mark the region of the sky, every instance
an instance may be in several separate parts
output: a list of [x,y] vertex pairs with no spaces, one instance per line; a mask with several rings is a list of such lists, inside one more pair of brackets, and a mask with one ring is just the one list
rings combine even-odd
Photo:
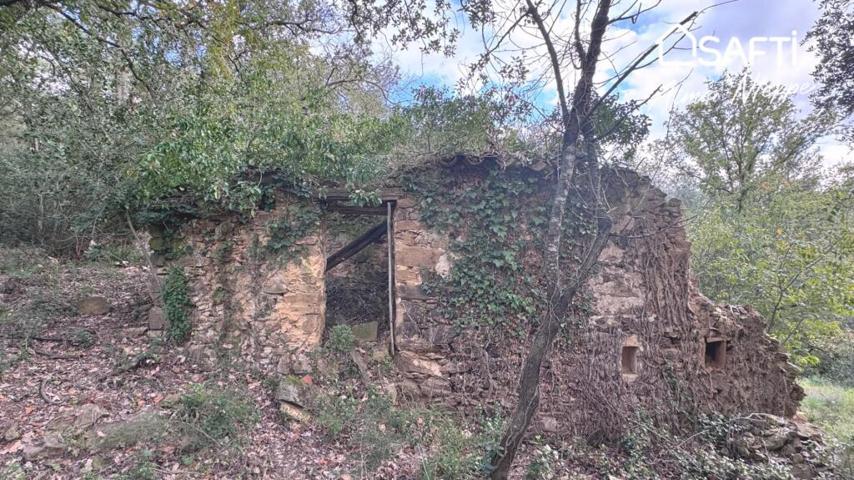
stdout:
[[[795,103],[805,116],[811,109],[808,96],[816,87],[811,75],[818,58],[804,42],[807,33],[819,15],[817,4],[810,0],[740,0],[728,3],[723,0],[663,0],[654,10],[639,17],[637,22],[621,22],[610,29],[603,47],[615,66],[621,68],[668,32],[692,11],[703,11],[690,32],[699,44],[695,51],[689,37],[684,38],[674,50],[652,65],[629,76],[618,90],[623,99],[645,100],[659,85],[664,93],[653,97],[643,110],[653,121],[651,138],[664,135],[664,124],[672,107],[683,105],[703,95],[706,81],[717,78],[724,70],[739,71],[748,65],[755,80],[783,85],[793,93]],[[477,57],[484,47],[482,36],[460,20],[457,25],[462,33],[454,55],[449,58],[440,54],[424,55],[416,45],[404,50],[396,49],[389,52],[401,70],[405,85],[443,85],[452,88],[465,76],[465,66]],[[849,148],[832,137],[820,140],[819,147],[826,166],[839,165],[852,156]],[[534,36],[521,32],[510,38],[533,59],[544,49]],[[568,11],[554,22],[554,32],[570,32],[572,21]],[[544,87],[542,97],[545,104],[557,102],[553,83]],[[602,63],[596,77],[603,82],[613,75],[613,70]],[[528,65],[535,73],[548,68],[546,62],[532,62]],[[516,0],[498,0],[508,11],[517,5]],[[649,6],[653,1],[639,2]],[[607,84],[599,87],[603,92]],[[675,32],[670,39],[678,38]],[[656,52],[649,58],[657,58]]]

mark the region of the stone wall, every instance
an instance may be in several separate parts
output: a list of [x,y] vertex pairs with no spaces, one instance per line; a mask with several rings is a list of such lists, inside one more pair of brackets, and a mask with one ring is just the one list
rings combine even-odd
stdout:
[[[690,246],[685,236],[680,204],[653,187],[647,179],[623,169],[610,178],[608,194],[616,229],[600,258],[600,268],[587,284],[593,314],[557,342],[551,362],[544,368],[539,428],[555,433],[584,435],[589,437],[614,436],[640,415],[674,426],[697,413],[714,411],[726,413],[761,412],[792,416],[803,394],[794,381],[795,370],[776,342],[764,333],[764,320],[749,307],[716,305],[700,294],[689,273]],[[420,220],[417,197],[400,199],[395,216],[395,240],[397,308],[396,325],[402,347],[397,364],[402,373],[401,390],[413,397],[462,407],[508,409],[512,407],[519,368],[527,347],[526,338],[507,339],[489,331],[454,330],[452,320],[436,312],[438,300],[424,293],[424,274],[447,275],[453,265],[453,254],[448,250],[449,239],[427,228]],[[718,357],[707,360],[707,341],[719,348]]]
[[272,211],[260,211],[252,219],[226,218],[215,221],[197,220],[184,225],[173,248],[183,254],[174,263],[183,266],[191,284],[193,308],[193,332],[187,346],[194,360],[201,366],[212,367],[220,355],[228,355],[239,358],[268,373],[287,373],[293,370],[305,370],[305,353],[320,345],[325,326],[325,291],[324,276],[326,258],[320,221],[311,233],[296,241],[296,246],[284,252],[272,253],[266,247],[270,235],[269,224],[287,215],[288,204],[296,200],[281,196]]
[[[561,435],[580,434],[589,438],[614,437],[641,416],[674,427],[702,412],[793,414],[803,394],[794,381],[795,372],[777,343],[764,334],[764,320],[750,307],[717,305],[701,295],[689,272],[690,247],[685,234],[680,204],[653,187],[647,179],[625,169],[610,172],[606,191],[616,228],[600,256],[598,270],[585,287],[591,310],[577,325],[570,321],[555,345],[551,360],[544,366],[538,429]],[[325,326],[325,261],[328,248],[336,248],[348,239],[328,236],[321,219],[288,255],[271,255],[266,249],[270,222],[287,214],[290,198],[279,197],[276,208],[247,220],[194,221],[183,228],[181,263],[192,280],[195,328],[189,343],[193,359],[201,365],[213,365],[220,355],[235,355],[269,374],[305,373],[312,368],[306,354],[321,343]],[[536,319],[515,327],[516,331],[479,327],[461,328],[439,308],[443,299],[430,296],[425,284],[429,276],[447,277],[456,263],[448,235],[429,229],[422,220],[418,198],[409,195],[397,200],[394,212],[395,329],[398,349],[393,379],[398,400],[438,402],[479,415],[483,410],[507,413],[514,405],[518,375]],[[535,231],[519,231],[532,245],[525,269],[538,269]],[[461,189],[487,171],[486,165],[462,175]],[[527,199],[533,204],[547,203],[547,190],[540,197]],[[383,262],[384,257],[379,250],[368,261]],[[342,274],[356,271],[354,266],[343,266]]]

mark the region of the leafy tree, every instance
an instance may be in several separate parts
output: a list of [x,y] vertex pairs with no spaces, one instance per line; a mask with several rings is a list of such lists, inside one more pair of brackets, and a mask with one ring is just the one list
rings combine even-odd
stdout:
[[696,181],[705,194],[716,199],[726,199],[734,204],[737,211],[741,211],[750,197],[769,177],[777,176],[787,180],[795,180],[813,170],[819,159],[814,147],[816,140],[826,134],[830,123],[827,116],[818,115],[798,120],[796,107],[782,88],[770,84],[756,84],[746,70],[738,74],[725,73],[720,79],[708,83],[708,92],[705,97],[676,112],[670,122],[673,145],[680,155],[677,166],[682,174]]
[[[818,54],[819,60],[813,73],[814,78],[821,84],[814,96],[815,103],[821,108],[841,111],[843,116],[854,116],[854,49],[852,43],[854,36],[854,4],[847,0],[821,0],[820,5],[822,14],[808,34],[807,39],[815,41],[812,50]],[[853,133],[849,128],[849,136]]]
[[349,8],[325,2],[219,2],[207,3],[163,2],[149,3],[94,0],[90,2],[3,2],[0,7],[0,100],[9,135],[0,140],[0,217],[5,225],[0,240],[39,242],[57,252],[81,252],[91,239],[113,230],[129,208],[132,212],[152,204],[179,205],[213,202],[227,207],[250,208],[257,195],[257,173],[277,169],[288,182],[315,187],[328,180],[344,181],[354,189],[371,181],[382,168],[395,123],[388,120],[383,91],[396,80],[396,72],[387,63],[374,61],[364,43],[349,42],[361,31],[378,25],[350,24]]
[[825,369],[831,365],[819,366],[822,359],[832,360],[834,343],[845,341],[844,323],[854,315],[854,228],[850,180],[823,187],[815,184],[768,179],[759,187],[761,199],[749,202],[736,214],[728,204],[713,203],[697,212],[697,220],[688,225],[692,241],[693,269],[699,280],[701,290],[715,300],[729,303],[753,305],[768,320],[768,330],[792,352],[800,366]]
[[688,195],[691,215],[697,218],[688,226],[692,244],[692,267],[699,280],[701,290],[716,301],[754,305],[768,321],[768,330],[795,354],[797,362],[806,367],[817,367],[821,358],[832,358],[826,346],[844,338],[843,322],[852,315],[852,213],[851,181],[841,174],[822,178],[817,167],[821,159],[814,147],[816,140],[828,134],[832,117],[819,115],[800,119],[792,101],[777,86],[753,84],[746,70],[737,75],[727,74],[710,84],[707,96],[677,112],[670,121],[671,137],[658,146],[676,154],[682,195]]

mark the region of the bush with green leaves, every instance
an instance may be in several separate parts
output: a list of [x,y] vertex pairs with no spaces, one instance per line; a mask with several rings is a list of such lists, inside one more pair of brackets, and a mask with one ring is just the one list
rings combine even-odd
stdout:
[[364,396],[355,396],[356,392],[321,397],[317,406],[316,421],[331,438],[344,442],[357,451],[356,457],[361,460],[368,471],[372,471],[384,462],[392,459],[395,453],[403,447],[410,447],[423,450],[424,457],[418,473],[419,478],[426,480],[452,478],[461,480],[479,478],[486,459],[496,447],[502,424],[498,418],[485,421],[476,435],[466,432],[453,416],[445,412],[420,408],[395,407],[388,397],[370,388]]
[[698,211],[697,219],[687,226],[692,243],[692,268],[698,279],[701,291],[716,301],[737,304],[749,304],[756,308],[768,322],[768,329],[794,356],[796,362],[812,374],[819,374],[832,367],[840,347],[851,341],[843,323],[854,314],[854,292],[850,287],[854,282],[854,230],[852,205],[845,192],[845,184],[833,184],[821,189],[795,184],[769,184],[759,188],[753,196],[763,194],[763,202],[744,202],[739,213],[725,203]]
[[329,337],[326,343],[326,348],[339,353],[349,353],[355,346],[356,339],[350,326],[346,325],[336,325],[329,330]]
[[251,401],[234,391],[210,385],[195,384],[180,399],[175,409],[174,419],[179,422],[177,427],[188,441],[185,450],[193,451],[208,447],[234,447],[242,445],[245,435],[257,422],[259,418],[257,410]]

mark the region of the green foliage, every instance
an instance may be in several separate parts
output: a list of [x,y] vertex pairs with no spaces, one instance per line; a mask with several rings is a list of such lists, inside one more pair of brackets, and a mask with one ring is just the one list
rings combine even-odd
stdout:
[[201,92],[195,106],[173,112],[166,122],[170,133],[150,150],[133,173],[140,179],[140,193],[143,199],[159,198],[177,191],[187,191],[199,198],[224,204],[236,210],[254,211],[264,194],[257,178],[274,174],[300,189],[317,188],[324,182],[338,182],[356,190],[376,180],[385,170],[385,156],[399,136],[400,125],[396,118],[361,114],[354,105],[346,111],[323,85],[319,73],[330,67],[301,45],[272,45],[252,57],[239,76],[221,79]]
[[726,75],[709,84],[707,96],[679,111],[670,122],[681,180],[696,190],[688,193],[694,219],[687,227],[692,244],[692,269],[698,278],[701,291],[717,302],[753,305],[768,322],[768,329],[794,356],[795,361],[810,374],[840,373],[833,362],[844,361],[851,342],[844,322],[854,314],[854,238],[850,173],[841,168],[836,175],[821,178],[815,167],[820,159],[813,148],[818,138],[826,134],[831,117],[818,114],[801,119],[792,100],[780,86],[753,83],[747,71]]
[[771,84],[756,84],[746,70],[738,74],[726,73],[717,80],[708,83],[708,92],[704,98],[675,113],[670,122],[677,159],[676,165],[683,175],[697,182],[706,196],[730,202],[739,212],[755,191],[764,187],[770,177],[781,177],[789,180],[805,176],[815,167],[819,159],[813,148],[817,139],[825,134],[830,122],[829,118],[819,115],[800,120],[793,102],[782,87]]
[[558,451],[554,449],[547,443],[542,442],[541,438],[538,436],[533,440],[537,446],[533,459],[526,469],[525,476],[525,480],[548,480],[554,478],[555,472],[555,465],[560,459],[560,455]]
[[481,96],[452,97],[447,91],[429,87],[425,87],[415,91],[413,105],[403,110],[402,115],[409,122],[411,140],[405,146],[418,154],[441,157],[446,157],[458,154],[473,154],[496,153],[501,147],[499,140],[501,127],[498,119],[499,105]]
[[164,312],[168,325],[167,336],[176,343],[182,343],[189,339],[192,329],[190,314],[192,304],[189,295],[189,283],[181,267],[172,267],[163,283],[161,295],[164,306]]
[[356,339],[350,326],[346,325],[336,325],[329,330],[329,337],[325,345],[330,350],[340,353],[348,353],[354,349]]
[[157,472],[157,465],[153,462],[154,453],[148,450],[142,450],[139,454],[135,465],[125,474],[118,477],[123,480],[156,480],[160,477]]
[[437,414],[427,416],[429,429],[434,437],[433,443],[437,445],[432,455],[425,459],[422,463],[419,478],[426,480],[435,480],[447,478],[462,479],[471,479],[480,478],[484,475],[489,464],[489,460],[499,447],[499,442],[504,424],[502,419],[498,416],[483,418],[475,433],[461,430],[459,425],[451,418]]
[[135,245],[123,242],[112,242],[104,244],[99,244],[91,243],[82,256],[87,260],[94,262],[116,263],[125,264],[138,264],[142,263],[142,256],[139,249]]
[[651,478],[677,478],[687,480],[710,478],[732,480],[788,480],[792,478],[789,464],[772,458],[767,461],[747,460],[739,457],[733,445],[733,441],[749,431],[749,422],[719,415],[705,416],[698,419],[697,431],[686,438],[682,438],[663,428],[656,426],[648,416],[639,411],[630,431],[625,434],[620,443],[621,454],[616,461],[604,451],[579,451],[575,448],[570,450],[569,457],[594,459],[597,472],[634,480],[643,480]]
[[397,448],[408,443],[410,430],[414,420],[407,411],[394,408],[389,399],[370,388],[366,397],[362,402],[351,395],[322,397],[317,408],[317,423],[332,437],[338,439],[346,439],[348,443],[359,450],[358,457],[364,459],[365,467],[372,471],[384,461],[389,459]]
[[802,403],[803,411],[809,421],[819,426],[827,433],[829,437],[840,445],[841,466],[848,474],[854,474],[854,388],[850,386],[840,386],[825,381],[812,379],[805,379],[800,382],[806,393],[806,397]]
[[[851,38],[854,33],[854,11],[847,0],[822,0],[820,4],[822,13],[808,34],[812,50],[820,57],[812,76],[821,84],[819,90],[813,95],[813,99],[818,106],[824,108],[838,108],[844,115],[851,116],[854,112],[854,60],[851,54]],[[849,137],[854,131],[849,130]]]
[[854,313],[854,261],[854,235],[851,222],[852,207],[845,183],[822,188],[799,184],[769,184],[754,194],[762,201],[744,203],[740,212],[735,212],[726,204],[707,207],[687,229],[692,241],[692,267],[699,280],[701,290],[715,300],[728,303],[752,305],[767,319],[769,329],[795,356],[795,360],[803,367],[818,372],[831,367],[833,358],[844,358],[844,349],[851,346],[842,323]]
[[182,396],[175,411],[175,418],[180,422],[179,427],[188,440],[185,450],[193,451],[212,446],[227,447],[241,445],[247,432],[258,420],[258,413],[251,402],[235,392],[208,385],[196,384],[191,387],[190,391]]
[[265,246],[268,251],[283,258],[293,258],[298,252],[297,242],[315,231],[319,227],[320,215],[315,205],[298,203],[288,206],[281,217],[270,222],[267,226],[269,238]]
[[421,218],[428,226],[444,233],[451,239],[450,248],[455,257],[454,265],[448,278],[427,278],[424,289],[441,299],[449,317],[455,319],[461,325],[496,325],[530,318],[535,312],[542,293],[535,278],[526,267],[525,262],[546,222],[545,207],[529,203],[539,187],[538,178],[517,170],[500,171],[492,170],[483,181],[471,187],[461,188],[454,177],[432,172],[411,176],[406,185],[420,201]]
[[372,471],[384,462],[392,459],[397,451],[405,447],[430,448],[429,454],[424,460],[419,470],[419,478],[430,480],[443,478],[466,479],[479,478],[485,456],[496,447],[501,425],[500,419],[494,419],[484,422],[479,434],[474,435],[462,430],[453,417],[443,412],[421,409],[408,409],[395,407],[387,397],[369,388],[367,394],[360,399],[350,394],[321,397],[317,406],[316,421],[330,437],[343,441],[358,451],[356,457],[363,461],[366,469]]
[[21,292],[26,288],[26,292],[21,301],[6,305],[0,308],[0,328],[7,336],[20,339],[24,348],[32,336],[40,334],[42,330],[52,319],[77,315],[75,292],[64,289],[60,267],[56,260],[46,256],[43,250],[35,249],[10,249],[2,248],[0,252],[0,274],[9,276],[8,283]]
[[[91,2],[57,2],[50,4],[19,2],[0,10],[0,126],[5,134],[0,143],[0,242],[40,244],[54,253],[82,254],[92,238],[100,241],[126,229],[125,214],[196,210],[208,204],[252,213],[264,199],[261,178],[276,172],[291,186],[310,189],[330,180],[367,194],[367,185],[383,173],[391,144],[398,138],[402,122],[387,113],[381,91],[395,79],[395,71],[347,38],[325,37],[335,54],[319,54],[311,50],[321,32],[357,20],[361,27],[388,17],[352,17],[330,2],[289,3],[248,1],[236,8],[233,2],[192,5],[170,1],[114,8]],[[300,18],[298,30],[291,21],[274,20]]]
[[686,480],[700,478],[740,479],[759,480],[788,480],[792,478],[785,466],[772,463],[766,464],[752,464],[740,459],[734,459],[711,449],[702,449],[690,452],[677,452],[676,456],[679,463],[679,467],[682,471],[681,478]]

